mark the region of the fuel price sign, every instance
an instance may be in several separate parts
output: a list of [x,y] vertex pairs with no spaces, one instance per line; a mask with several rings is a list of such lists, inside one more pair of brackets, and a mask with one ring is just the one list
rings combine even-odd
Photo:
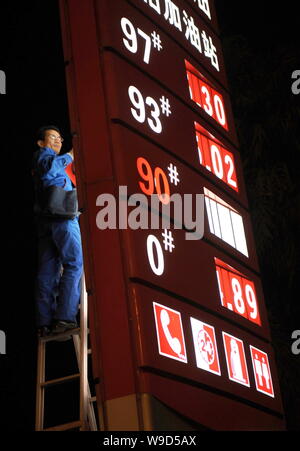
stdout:
[[[189,420],[209,429],[284,429],[279,387],[244,181],[213,0],[60,0],[66,70],[72,127],[77,137],[74,145],[78,170],[76,176],[80,203],[84,206],[81,223],[90,310],[90,327],[94,378],[98,378],[97,399],[99,409],[105,406],[104,428],[108,430],[141,430],[150,418],[149,428],[159,428],[161,419],[156,413],[167,406],[190,427]],[[164,424],[174,425],[166,410]],[[123,411],[130,411],[131,415],[124,417]]]

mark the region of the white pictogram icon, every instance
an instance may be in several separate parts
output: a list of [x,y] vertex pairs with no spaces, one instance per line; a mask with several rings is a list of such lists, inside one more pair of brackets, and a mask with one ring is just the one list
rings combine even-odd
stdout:
[[215,356],[214,347],[211,339],[208,333],[204,330],[203,330],[199,332],[198,337],[198,343],[200,352],[202,356],[202,357],[207,364],[210,365],[214,362]]
[[187,363],[185,344],[180,313],[170,308],[154,302],[153,304],[157,336],[159,353],[164,356]]
[[239,352],[239,348],[235,339],[232,338],[230,341],[230,362],[234,379],[240,381],[244,383],[245,382],[245,378],[243,376],[242,366],[241,361],[241,357]]
[[170,320],[171,322],[170,317],[168,311],[164,309],[162,309],[160,313],[160,319],[163,330],[166,338],[173,351],[179,356],[181,355],[181,345],[179,339],[176,337],[172,337],[170,332],[169,330]]
[[250,384],[247,367],[246,358],[244,350],[243,341],[227,333],[223,332],[222,331],[226,360],[229,379],[233,381],[249,387]]
[[256,385],[256,389],[261,392],[274,398],[274,393],[271,375],[268,357],[266,353],[250,345],[250,347],[252,362],[255,378]]
[[215,334],[214,327],[200,321],[194,318],[190,318],[195,352],[196,360],[197,367],[215,374],[219,375],[221,374],[219,362],[217,346]]

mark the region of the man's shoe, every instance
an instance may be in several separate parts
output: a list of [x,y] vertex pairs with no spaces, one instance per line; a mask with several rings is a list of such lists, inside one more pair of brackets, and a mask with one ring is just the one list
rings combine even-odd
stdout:
[[59,334],[66,332],[66,331],[78,328],[78,326],[77,322],[73,322],[60,320],[56,320],[53,325],[52,328],[52,334],[56,335]]
[[38,337],[42,338],[45,337],[49,336],[51,333],[51,331],[50,326],[42,326],[38,328]]

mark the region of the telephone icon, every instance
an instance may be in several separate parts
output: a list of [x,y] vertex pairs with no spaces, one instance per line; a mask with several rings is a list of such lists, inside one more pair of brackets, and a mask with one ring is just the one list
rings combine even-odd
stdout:
[[181,344],[178,338],[174,337],[172,337],[170,332],[169,329],[170,321],[170,317],[168,313],[165,309],[162,309],[160,313],[160,317],[162,328],[169,345],[170,345],[171,349],[179,356],[181,356]]

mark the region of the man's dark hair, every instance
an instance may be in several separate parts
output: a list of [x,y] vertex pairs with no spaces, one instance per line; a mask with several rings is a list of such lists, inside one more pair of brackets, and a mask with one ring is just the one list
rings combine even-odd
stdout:
[[44,126],[40,127],[38,131],[37,132],[37,141],[41,140],[44,141],[45,137],[45,132],[48,130],[54,130],[58,132],[61,136],[61,133],[57,126],[51,125],[46,125],[48,126]]

